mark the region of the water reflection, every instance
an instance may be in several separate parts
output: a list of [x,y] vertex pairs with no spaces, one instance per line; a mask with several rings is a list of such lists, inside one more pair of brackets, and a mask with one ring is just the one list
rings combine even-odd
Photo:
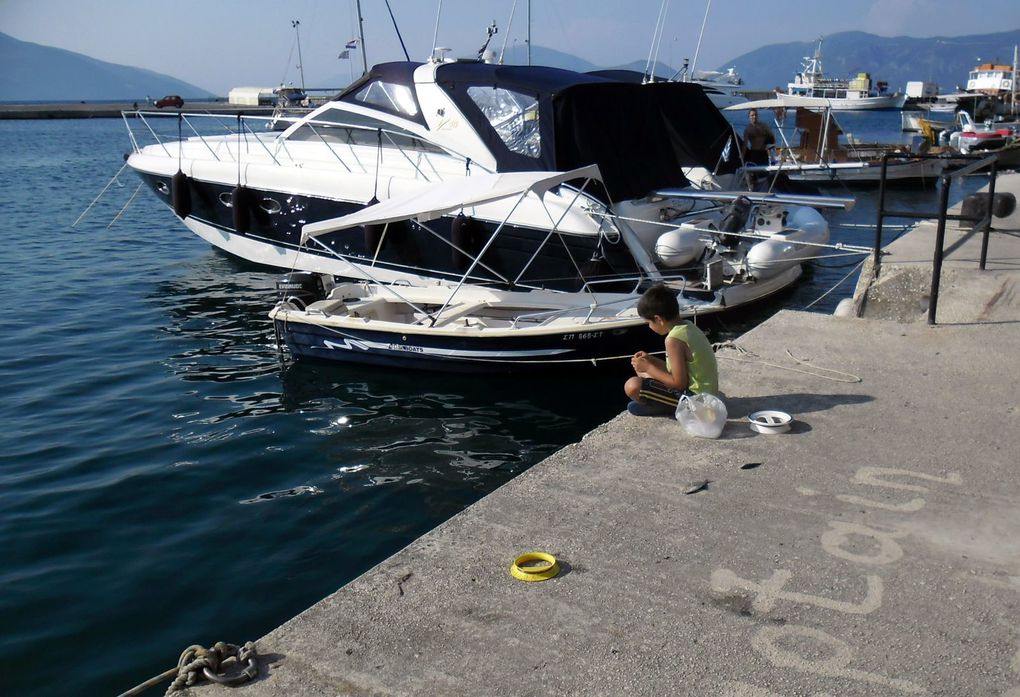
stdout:
[[[405,477],[410,473],[421,475],[424,468],[441,477],[455,470],[467,477],[467,470],[500,468],[509,472],[517,472],[619,412],[617,377],[547,379],[490,377],[480,381],[477,377],[298,362],[281,370],[282,398],[286,410],[304,413],[307,419],[321,423],[313,433],[343,449],[360,452],[359,469],[365,476]],[[418,465],[407,471],[407,463]]]
[[[275,299],[276,272],[256,268],[215,252],[198,258],[159,284],[149,298],[166,320],[158,329],[167,338],[166,366],[188,389],[186,407],[176,409],[173,441],[194,448],[239,448],[269,463],[284,462],[290,475],[285,486],[252,492],[242,503],[268,503],[306,493],[337,491],[336,487],[397,487],[433,490],[454,500],[486,492],[621,411],[618,376],[519,378],[452,375],[341,364],[294,363],[279,357],[267,313]],[[451,502],[436,501],[425,508],[447,511]]]

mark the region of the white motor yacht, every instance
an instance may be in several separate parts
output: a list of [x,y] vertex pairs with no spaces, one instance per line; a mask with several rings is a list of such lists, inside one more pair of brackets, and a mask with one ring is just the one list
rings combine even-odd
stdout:
[[[682,196],[696,187],[713,188],[739,168],[734,129],[696,84],[674,82],[637,84],[547,67],[505,66],[473,61],[434,61],[379,64],[339,95],[278,134],[241,117],[215,117],[182,113],[160,131],[153,113],[125,113],[135,147],[126,162],[193,233],[226,252],[263,265],[381,283],[425,284],[455,280],[509,290],[542,289],[573,292],[585,286],[630,292],[644,280],[680,279],[687,290],[754,281],[743,257],[720,251],[735,248],[736,236],[765,219],[786,221],[785,207],[811,203],[769,200],[767,215],[751,214],[751,205],[723,216],[719,202]],[[354,213],[379,202],[425,194],[436,187],[467,186],[473,178],[520,172],[569,171],[591,165],[600,169],[598,188],[582,191],[570,180],[556,186],[538,201],[532,197],[467,204],[431,219],[427,216],[340,229],[302,240],[303,227]],[[703,230],[678,229],[701,209],[714,210]],[[659,244],[663,236],[680,235],[684,252],[678,255],[673,242]],[[213,119],[219,133],[200,130],[199,121]]]

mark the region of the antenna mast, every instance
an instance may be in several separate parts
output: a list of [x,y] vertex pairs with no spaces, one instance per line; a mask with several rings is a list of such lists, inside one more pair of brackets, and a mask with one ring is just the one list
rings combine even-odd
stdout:
[[442,7],[443,1],[439,0],[435,25],[434,36],[432,44],[432,58],[435,59],[438,37],[438,32],[439,26]]
[[660,35],[664,21],[666,11],[666,7],[668,0],[662,0],[651,42],[643,80],[646,81],[651,81],[651,75],[655,72],[652,66],[653,62],[653,57],[656,53],[656,45]]
[[405,60],[410,61],[410,59],[400,31],[392,11],[389,0],[385,0],[388,11],[403,52],[405,56]]
[[712,0],[708,0],[705,13],[703,20],[695,53],[690,70],[690,79],[695,80],[695,71],[699,53],[705,28],[709,14]]
[[514,0],[512,7],[505,34],[503,43],[497,63],[502,66],[504,60],[504,56],[510,32],[512,28],[512,24],[517,2],[517,0]]
[[357,0],[356,4],[357,8],[359,27],[359,35],[363,61],[363,74],[367,74],[367,57],[365,45],[363,26],[363,19],[360,0]]
[[303,62],[301,49],[299,29],[300,21],[298,20],[292,20],[292,26],[295,30],[296,33],[297,47],[299,55],[299,62],[298,66],[300,75],[302,93],[305,89],[305,84],[303,72]]

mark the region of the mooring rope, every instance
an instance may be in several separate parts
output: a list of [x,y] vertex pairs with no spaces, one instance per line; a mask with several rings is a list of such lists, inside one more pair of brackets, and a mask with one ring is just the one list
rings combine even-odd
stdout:
[[141,189],[144,183],[139,183],[132,195],[114,218],[110,222],[107,226],[109,230],[125,212],[134,200]]
[[801,309],[806,310],[812,307],[838,288],[838,287],[857,271],[865,263],[866,259],[862,259],[849,272],[827,291],[810,303],[805,306]]
[[[118,178],[123,171],[128,166],[127,159],[117,172],[100,192],[82,212],[71,226],[73,229],[78,223],[99,200],[116,180],[117,182]],[[118,185],[122,187],[123,185],[118,182]]]
[[[801,373],[836,382],[847,383],[859,383],[863,380],[858,376],[853,374],[818,366],[810,366],[813,371],[770,362],[762,359],[758,355],[731,341],[714,344],[713,348],[719,358],[736,362],[755,363],[784,370]],[[736,357],[724,355],[720,355],[721,349],[729,349],[737,351],[742,357]],[[806,361],[795,357],[789,350],[785,349],[786,354],[793,360],[802,365],[811,365]],[[825,375],[829,373],[834,375]]]
[[[253,680],[258,675],[257,652],[253,643],[249,641],[242,646],[217,641],[211,648],[207,649],[199,645],[193,645],[184,650],[179,658],[177,667],[168,670],[119,695],[119,697],[135,697],[150,688],[172,677],[173,681],[165,693],[165,697],[169,697],[178,691],[196,684],[203,678],[220,684],[232,686]],[[239,672],[229,675],[222,669],[224,665],[231,661],[238,666],[244,666]]]

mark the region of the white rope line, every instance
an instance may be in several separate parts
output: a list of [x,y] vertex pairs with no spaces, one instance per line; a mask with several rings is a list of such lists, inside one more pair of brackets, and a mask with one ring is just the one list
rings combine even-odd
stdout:
[[138,185],[128,200],[118,213],[110,222],[107,226],[109,230],[125,212],[138,194],[145,182],[143,182],[138,184]]
[[[692,225],[683,225],[683,229],[692,230],[714,236],[731,236],[765,241],[775,239],[772,233],[748,232],[725,232],[717,229],[700,227]],[[779,240],[801,245],[839,250],[847,250],[862,254],[873,254],[873,248],[847,244],[841,242],[832,244],[798,240],[794,239]],[[679,224],[633,218],[608,213],[598,214],[593,213],[593,216],[657,225],[673,228],[679,228]],[[790,231],[796,231],[796,228],[789,228]],[[784,234],[784,231],[780,231],[776,234]]]
[[[858,376],[853,374],[818,366],[810,366],[814,371],[778,364],[763,360],[756,354],[733,342],[722,342],[713,346],[716,350],[716,357],[736,362],[755,363],[775,368],[809,375],[840,383],[859,383],[863,380]],[[721,355],[720,350],[729,348],[736,351],[743,356],[750,356],[754,358],[736,357]],[[807,361],[798,359],[786,348],[785,353],[798,364],[809,365]],[[829,372],[833,375],[825,375]]]
[[835,290],[852,275],[857,272],[864,263],[865,263],[866,259],[862,259],[859,263],[854,266],[848,273],[833,286],[815,300],[803,307],[805,310],[810,308],[819,302]]
[[128,164],[126,159],[120,168],[113,176],[100,192],[82,212],[71,226],[73,229],[89,211],[115,182],[117,182],[119,187],[123,187],[118,178]]

